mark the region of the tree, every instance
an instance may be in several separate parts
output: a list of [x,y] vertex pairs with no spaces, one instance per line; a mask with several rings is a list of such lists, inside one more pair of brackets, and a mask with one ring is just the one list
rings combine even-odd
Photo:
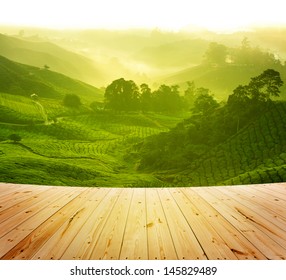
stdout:
[[106,107],[110,109],[122,111],[129,111],[138,110],[139,106],[139,90],[137,85],[131,80],[128,81],[122,78],[121,78],[114,81],[108,86],[107,87],[105,91],[105,99]]
[[190,107],[192,107],[194,103],[196,96],[196,89],[194,81],[190,82],[189,80],[187,83],[187,87],[188,86],[184,93],[184,96],[186,101]]
[[224,64],[226,62],[227,52],[227,47],[221,44],[219,44],[215,42],[211,42],[208,47],[205,54],[205,59],[207,63],[218,65]]
[[13,141],[15,143],[17,143],[21,141],[22,139],[20,135],[16,134],[11,134],[9,137],[9,139]]
[[178,85],[168,86],[164,84],[159,87],[159,89],[154,92],[154,110],[161,112],[177,112],[183,109],[184,105],[183,101],[180,95],[179,94],[179,87]]
[[208,89],[203,88],[199,88],[200,90],[200,92],[194,102],[194,106],[193,111],[197,113],[201,113],[203,115],[207,115],[211,113],[217,108],[219,107],[219,103],[215,100],[213,95],[210,94]]
[[140,90],[141,94],[140,96],[141,108],[143,111],[147,111],[152,110],[152,93],[150,87],[145,83],[144,83],[140,85]]
[[44,66],[45,71],[46,70],[49,70],[50,68],[51,67],[46,64]]
[[250,103],[255,104],[259,102],[265,102],[269,101],[273,97],[279,97],[280,92],[280,88],[283,84],[279,72],[272,69],[268,69],[258,76],[251,78],[250,84],[243,86],[239,85],[233,92],[233,94],[229,96],[228,102],[229,106],[240,107]]
[[279,72],[272,69],[268,69],[263,72],[263,73],[256,77],[252,78],[248,86],[248,91],[251,98],[252,99],[256,101],[268,101],[273,97],[279,97],[280,92],[280,88],[283,84],[283,81],[281,79],[280,74]]
[[73,108],[77,108],[81,105],[81,101],[79,97],[80,96],[78,96],[74,94],[66,94],[63,101],[64,106]]
[[268,69],[258,76],[252,78],[248,85],[244,86],[240,85],[234,90],[232,95],[229,96],[227,103],[229,110],[237,118],[236,131],[238,131],[241,125],[241,121],[243,118],[245,123],[251,118],[264,111],[265,105],[270,104],[268,103],[272,97],[279,97],[280,89],[284,82],[281,80],[280,73],[272,69]]

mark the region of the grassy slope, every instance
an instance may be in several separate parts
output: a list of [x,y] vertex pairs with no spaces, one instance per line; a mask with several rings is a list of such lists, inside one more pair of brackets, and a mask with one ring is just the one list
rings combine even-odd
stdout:
[[100,81],[102,74],[100,70],[96,68],[93,62],[87,58],[77,54],[68,51],[54,44],[47,42],[34,42],[0,34],[0,55],[4,56],[12,60],[37,67],[42,67],[47,64],[52,70],[89,83],[94,84]]
[[[249,83],[251,77],[257,76],[265,70],[270,67],[280,72],[282,78],[285,82],[286,78],[286,67],[277,66],[253,65],[252,66],[246,65],[227,65],[215,67],[215,66],[212,67],[208,65],[201,65],[186,69],[164,79],[165,82],[169,84],[183,84],[189,81],[194,81],[197,87],[202,87],[209,88],[217,97],[221,99],[225,99],[239,84],[244,85]],[[281,91],[283,92],[286,88],[285,84]]]
[[[11,114],[14,118],[10,124],[0,122],[0,181],[22,183],[61,185],[110,186],[160,186],[169,185],[165,181],[172,182],[172,186],[222,185],[278,182],[286,180],[286,102],[280,102],[272,109],[250,124],[225,142],[210,150],[200,158],[182,170],[161,170],[160,173],[135,171],[137,163],[132,155],[136,150],[136,144],[149,136],[168,131],[168,127],[173,127],[179,122],[180,118],[155,114],[119,113],[104,112],[70,111],[54,100],[43,99],[42,103],[48,113],[56,117],[62,112],[66,117],[58,117],[57,122],[44,125],[41,121],[41,116],[38,109],[29,98],[7,94],[1,94],[0,99],[2,108],[13,110]],[[17,133],[22,137],[22,141],[16,145],[7,139],[11,133]],[[39,121],[35,126],[24,121],[31,119]]]
[[[94,113],[88,106],[91,102],[102,98],[101,92],[97,89],[81,82],[51,71],[17,63],[0,56],[0,155],[1,159],[0,172],[0,181],[11,182],[58,185],[115,186],[138,185],[138,182],[149,182],[157,181],[152,175],[138,174],[134,168],[134,163],[128,158],[130,153],[129,148],[146,137],[166,130],[181,120],[181,118],[162,116],[154,114],[116,114],[109,112],[100,112]],[[69,109],[63,106],[62,99],[65,93],[74,93],[79,95],[84,105],[77,109]],[[20,143],[13,143],[9,139],[9,134],[18,133],[22,139]],[[33,93],[38,93],[40,105],[29,97]],[[43,109],[49,119],[49,123],[44,123]]]
[[62,98],[64,94],[71,93],[79,95],[82,98],[89,100],[93,99],[94,100],[102,97],[101,91],[96,88],[77,80],[75,80],[61,74],[47,70],[14,62],[0,55],[0,92],[8,93],[30,97],[31,94],[36,93],[41,98]]
[[[131,162],[128,158],[131,152],[130,147],[146,137],[163,131],[167,131],[169,127],[175,125],[180,119],[173,117],[162,116],[153,114],[116,114],[108,112],[101,112],[93,113],[85,111],[68,111],[61,104],[43,98],[42,103],[48,114],[54,113],[54,117],[58,117],[56,113],[64,112],[66,116],[57,118],[57,122],[46,125],[42,123],[34,124],[27,124],[22,120],[31,119],[40,121],[42,116],[29,98],[1,93],[0,99],[3,108],[9,109],[11,114],[15,118],[9,123],[0,123],[0,156],[1,160],[0,171],[0,181],[7,182],[61,185],[106,186],[127,186],[132,185],[156,183],[158,180],[151,175],[140,174],[135,171],[134,166],[135,162]],[[7,138],[13,133],[19,134],[22,138],[21,143],[13,143]]]
[[173,175],[177,178],[174,181],[175,184],[200,185],[216,185],[249,184],[280,182],[286,181],[286,102],[279,102],[273,109],[267,112],[254,122],[250,124],[225,142],[210,151],[204,155],[198,160],[189,165],[187,169],[179,175]]
[[[40,124],[36,125],[19,124],[15,121],[10,124],[0,124],[0,181],[23,183],[62,185],[109,186],[163,186],[154,172],[146,173],[136,171],[136,164],[133,160],[132,155],[137,144],[147,137],[165,131],[176,124],[181,119],[153,114],[118,114],[107,112],[88,113],[72,116],[72,112],[65,112],[67,116],[63,118],[59,118],[57,122],[47,125]],[[286,103],[280,102],[271,111],[267,112],[260,118],[243,129],[238,133],[191,164],[185,170],[174,173],[165,169],[166,179],[173,177],[173,186],[185,185],[210,185],[264,183],[286,181]],[[19,98],[8,94],[2,94],[1,100],[5,100],[5,108],[11,108],[21,116],[25,115],[28,118],[41,118],[37,109],[31,110],[34,105],[23,97]],[[17,145],[6,139],[13,133],[17,133],[23,138]],[[64,109],[59,103],[56,112]],[[49,106],[48,102],[45,106],[49,112]],[[159,178],[164,179],[164,175],[160,174]]]

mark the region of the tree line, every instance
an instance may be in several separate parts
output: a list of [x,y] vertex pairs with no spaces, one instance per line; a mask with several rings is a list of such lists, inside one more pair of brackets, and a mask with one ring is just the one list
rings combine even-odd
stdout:
[[[140,164],[138,169],[153,168],[163,169],[182,168],[201,158],[205,154],[206,156],[211,149],[220,145],[235,135],[241,130],[267,112],[272,110],[276,105],[274,98],[280,97],[280,88],[283,84],[280,73],[272,69],[267,69],[258,76],[251,78],[250,82],[246,85],[239,85],[233,92],[225,103],[217,103],[207,91],[200,88],[198,96],[194,99],[193,114],[168,132],[163,133],[146,139],[142,144],[139,151]],[[193,83],[189,83],[189,90],[187,95],[191,96],[199,89],[195,89]]]
[[179,85],[169,86],[164,84],[160,86],[157,90],[152,91],[150,87],[145,83],[144,83],[139,86],[132,80],[126,80],[123,78],[115,80],[109,85],[107,87],[105,91],[105,108],[114,110],[119,111],[150,111],[170,113],[175,112],[181,111],[185,108],[185,104],[184,99],[179,93]]

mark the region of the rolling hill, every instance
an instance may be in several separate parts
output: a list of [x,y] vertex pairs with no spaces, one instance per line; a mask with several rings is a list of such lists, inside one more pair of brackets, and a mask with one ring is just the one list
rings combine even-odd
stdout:
[[207,41],[200,39],[187,39],[183,40],[180,40],[173,42],[166,43],[159,46],[153,46],[145,47],[139,51],[135,53],[132,57],[139,61],[143,62],[154,67],[167,68],[180,68],[187,67],[191,65],[196,65],[201,63],[203,55],[206,50],[209,43]]
[[42,68],[44,65],[48,65],[51,70],[62,73],[75,79],[81,80],[94,85],[98,84],[101,85],[101,81],[103,74],[93,61],[81,55],[71,52],[52,43],[43,41],[37,42],[25,40],[2,34],[0,34],[0,55],[7,57],[7,58],[17,62]]
[[9,93],[15,95],[20,95],[28,97],[35,93],[42,98],[53,98],[57,99],[61,98],[66,94],[78,94],[82,99],[94,100],[102,98],[102,92],[98,89],[82,82],[68,77],[62,74],[45,69],[26,65],[14,62],[0,55],[0,92]]
[[[128,159],[131,147],[146,137],[165,131],[183,118],[161,115],[149,113],[134,113],[114,112],[91,109],[90,104],[94,101],[101,101],[103,97],[102,92],[94,87],[79,81],[49,70],[21,64],[0,56],[0,182],[9,182],[81,186],[123,186],[136,185],[138,181],[147,183],[152,182],[161,182],[149,174],[140,174],[134,170],[134,163]],[[82,104],[76,108],[64,107],[63,99],[65,95],[70,93],[78,95]],[[19,135],[21,140],[17,142],[9,137],[14,134]],[[39,97],[36,99],[30,97],[34,93]]]
[[[217,66],[213,66],[206,64],[200,64],[200,65],[183,70],[176,73],[168,76],[162,79],[162,82],[169,84],[178,84],[184,86],[187,81],[194,81],[196,86],[199,87],[209,88],[214,95],[221,100],[226,98],[238,85],[243,85],[247,84],[251,77],[256,76],[264,70],[268,68],[274,69],[280,72],[282,80],[286,81],[286,67],[281,65],[267,65],[263,64],[251,65],[240,65],[228,64]],[[286,89],[285,84],[282,89],[282,96],[286,96],[283,93]]]
[[[235,127],[237,122],[236,118],[232,119],[226,115],[224,110],[216,122],[220,129],[211,122],[217,117],[214,115],[208,120],[196,123],[196,134],[193,134],[194,126],[186,120],[169,132],[156,136],[149,140],[145,141],[139,149],[139,169],[143,172],[149,171],[159,179],[174,186],[202,186],[267,183],[282,182],[286,181],[286,101],[279,101],[268,104],[260,113],[253,113],[251,119],[249,116],[246,124],[238,131],[235,130],[230,134],[231,126]],[[207,130],[203,127],[209,123]],[[215,138],[215,142],[211,141]]]

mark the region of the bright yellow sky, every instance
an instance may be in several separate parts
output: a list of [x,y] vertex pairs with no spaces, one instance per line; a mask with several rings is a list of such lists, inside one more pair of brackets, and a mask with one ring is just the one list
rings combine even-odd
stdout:
[[39,26],[53,28],[117,28],[115,29],[142,27],[178,30],[190,24],[206,28],[217,31],[227,31],[251,25],[286,25],[286,0],[3,0],[1,4],[1,11],[0,24],[11,25]]

